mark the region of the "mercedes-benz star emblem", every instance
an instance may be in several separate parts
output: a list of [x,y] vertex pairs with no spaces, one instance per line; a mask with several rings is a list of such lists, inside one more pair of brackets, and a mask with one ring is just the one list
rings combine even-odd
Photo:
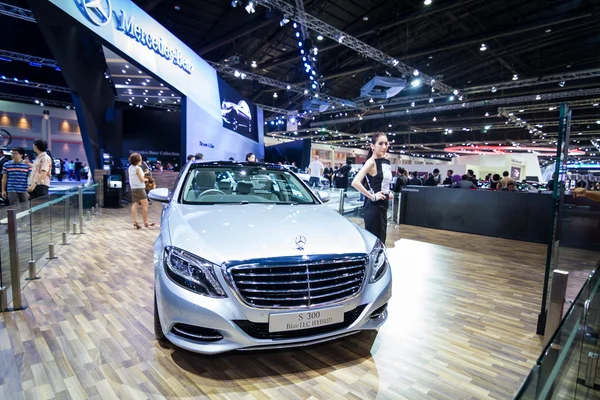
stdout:
[[304,246],[306,245],[306,238],[303,236],[301,235],[297,237],[296,236],[295,243],[297,247],[300,251],[304,250]]
[[111,18],[112,8],[110,0],[75,0],[77,3],[81,11],[91,23],[98,26],[102,26],[108,23]]

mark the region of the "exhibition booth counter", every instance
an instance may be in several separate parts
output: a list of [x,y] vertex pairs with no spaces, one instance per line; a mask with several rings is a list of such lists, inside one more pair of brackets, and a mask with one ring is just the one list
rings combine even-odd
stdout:
[[[399,216],[402,224],[524,241],[547,244],[550,240],[551,230],[550,224],[553,204],[552,194],[548,192],[533,193],[523,192],[511,192],[484,190],[464,190],[442,187],[408,186],[402,188],[401,202]],[[600,249],[600,203],[596,203],[586,198],[573,198],[571,194],[565,194],[565,207],[563,208],[561,245],[592,250]]]

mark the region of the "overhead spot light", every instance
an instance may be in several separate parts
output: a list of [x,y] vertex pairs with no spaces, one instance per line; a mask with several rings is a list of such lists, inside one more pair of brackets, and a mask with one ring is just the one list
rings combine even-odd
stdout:
[[434,99],[433,98],[429,98],[429,103],[431,103],[429,104],[434,103]]
[[374,100],[372,97],[369,101],[369,103],[373,103],[374,101]]
[[453,92],[454,95],[458,95],[459,91],[458,93],[458,90],[455,89]]
[[482,51],[482,52],[487,50],[487,46],[485,44],[481,44],[480,51]]
[[438,120],[437,119],[436,117],[433,117],[433,120],[434,122]]
[[411,107],[415,107],[415,102],[412,102],[411,105]]
[[420,79],[415,79],[411,81],[411,86],[414,87],[420,87],[422,82],[421,81]]
[[392,60],[392,65],[395,66],[397,66],[399,63],[399,61],[395,59]]
[[449,99],[449,101],[454,101],[455,97],[454,96],[450,96]]
[[241,74],[239,71],[235,70],[234,72],[234,76],[239,78]]
[[255,13],[256,10],[254,5],[253,1],[249,1],[248,5],[245,8],[246,12],[250,14]]
[[419,75],[419,71],[415,69],[414,71],[413,69],[413,74],[414,76],[418,76]]
[[280,26],[283,26],[289,23],[291,21],[286,17],[284,17],[280,22]]
[[257,62],[256,61],[252,61],[251,66],[254,68],[258,67],[257,66]]
[[340,35],[337,40],[339,41],[337,42],[341,44],[345,38],[345,36],[344,35]]
[[541,96],[538,94],[535,99],[536,100],[541,100]]
[[231,3],[231,7],[235,7],[234,8],[238,6],[240,1],[241,0],[232,0]]
[[561,81],[560,83],[559,81],[559,86],[562,87],[564,87],[566,82],[567,81]]
[[489,117],[490,113],[489,115],[489,112],[486,112],[485,115],[485,117]]
[[324,38],[320,33],[317,37],[317,40],[321,41],[325,39]]
[[517,80],[519,79],[517,74],[514,74],[512,80],[516,81]]
[[288,84],[286,87],[287,90],[290,90],[291,88],[290,84],[289,86]]
[[425,5],[427,6],[432,4],[432,0],[424,0],[424,5]]
[[494,85],[491,89],[491,92],[494,93],[498,90],[497,89]]
[[37,104],[41,103],[40,102],[40,101],[36,99],[35,102]]

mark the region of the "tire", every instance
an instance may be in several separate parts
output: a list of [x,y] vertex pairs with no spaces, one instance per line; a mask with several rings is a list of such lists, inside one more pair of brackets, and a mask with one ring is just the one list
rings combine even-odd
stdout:
[[235,120],[234,118],[233,123],[233,130],[236,131],[237,131],[239,127],[239,124],[236,118]]
[[156,340],[161,341],[163,342],[167,340],[162,330],[162,326],[160,320],[160,318],[158,312],[156,297],[156,294],[154,294],[154,331]]

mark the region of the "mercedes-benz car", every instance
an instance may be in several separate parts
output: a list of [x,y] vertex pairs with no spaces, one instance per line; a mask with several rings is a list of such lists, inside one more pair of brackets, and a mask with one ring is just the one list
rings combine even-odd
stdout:
[[235,131],[244,130],[244,129],[251,133],[252,123],[252,117],[249,105],[243,100],[238,103],[223,101],[221,106],[222,118],[225,126]]
[[220,162],[191,162],[186,165],[173,189],[160,188],[149,192],[149,199],[164,203],[160,234],[154,245],[155,302],[154,307],[155,337],[194,352],[212,354],[235,350],[280,348],[309,345],[347,336],[361,331],[378,329],[387,319],[387,303],[391,296],[392,277],[384,244],[367,231],[355,225],[324,203],[328,200],[328,192],[313,192],[291,171],[281,166],[255,163]]

